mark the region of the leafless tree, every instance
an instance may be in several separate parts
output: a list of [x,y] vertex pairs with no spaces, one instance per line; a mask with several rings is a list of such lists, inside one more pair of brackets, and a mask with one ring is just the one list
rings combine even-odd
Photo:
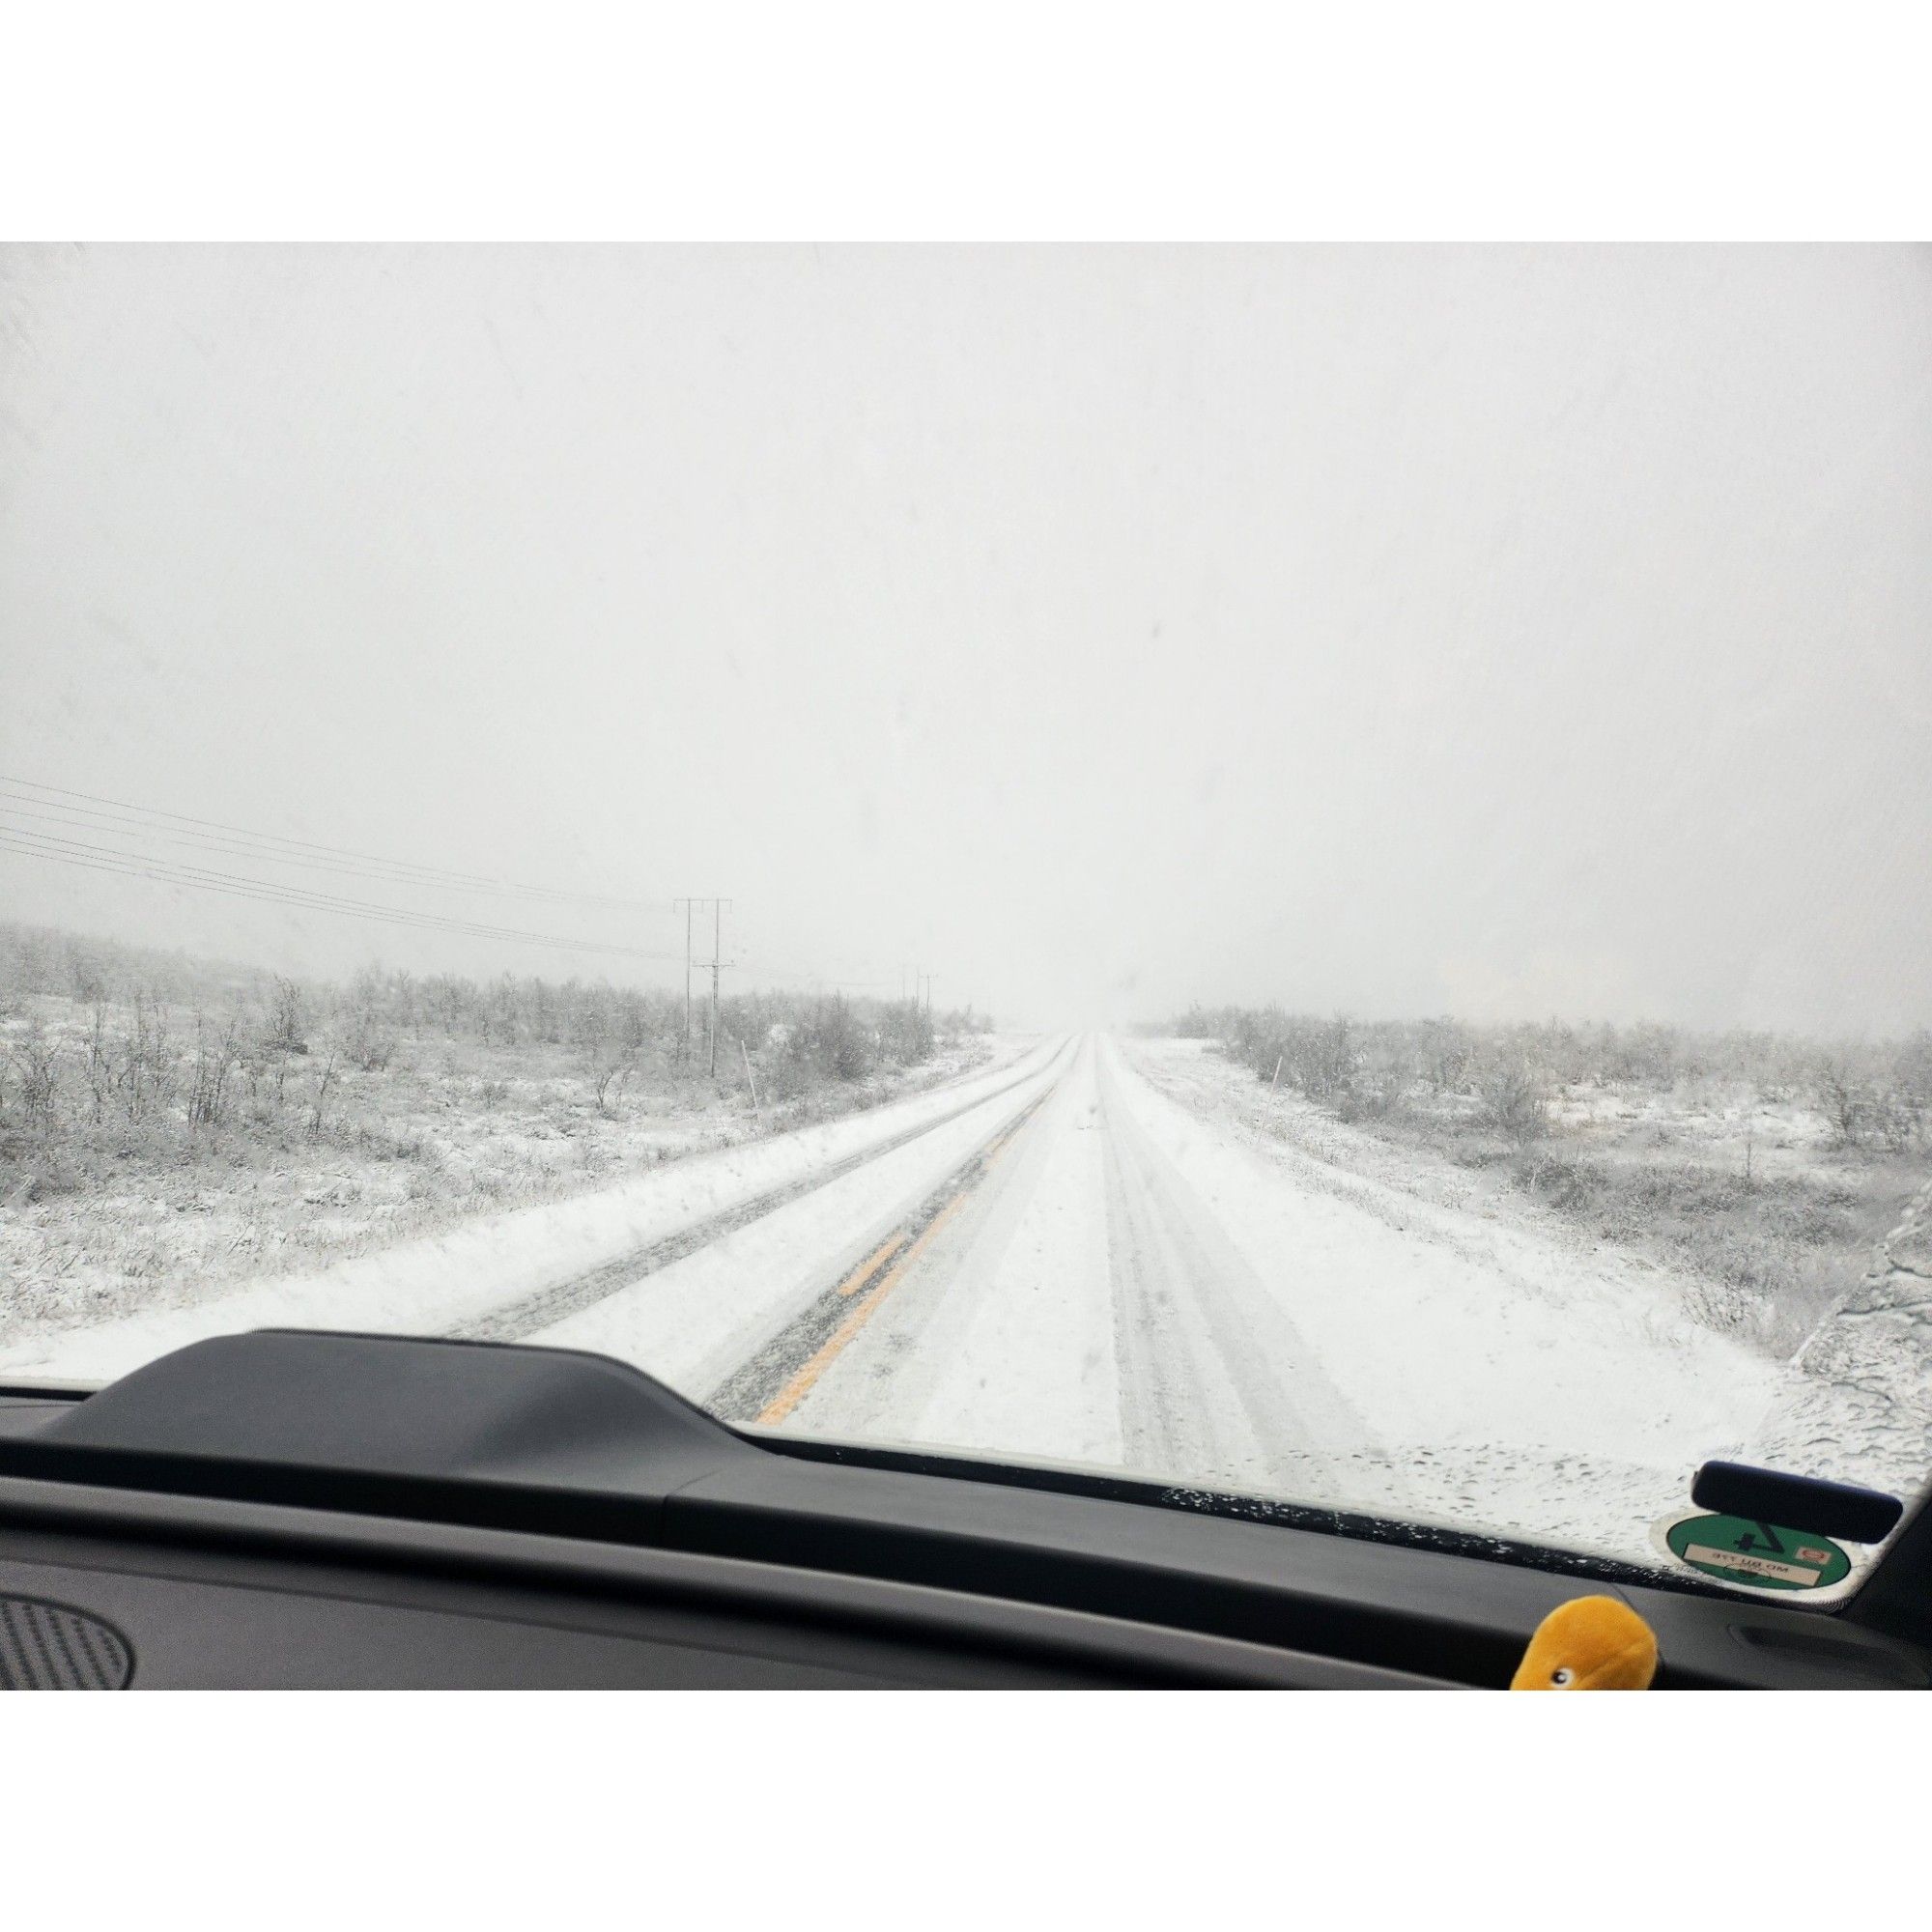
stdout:
[[289,978],[278,976],[273,980],[270,994],[269,1025],[264,1044],[271,1051],[283,1054],[303,1054],[307,1053],[308,1003],[299,985]]
[[120,1079],[130,1123],[139,1122],[150,1113],[167,1106],[173,1094],[175,1079],[174,1048],[166,1009],[153,991],[139,988],[132,998],[132,1030],[128,1042]]
[[322,1130],[326,1101],[336,1080],[336,1061],[332,1053],[318,1073],[309,1124],[310,1132],[319,1135]]
[[238,1013],[232,1005],[221,1021],[212,1021],[199,1008],[195,1013],[195,1046],[190,1071],[187,1116],[190,1130],[220,1125],[227,1115],[230,1078],[237,1064],[240,1030]]
[[596,1102],[600,1112],[608,1112],[607,1095],[612,1103],[621,1092],[623,1082],[635,1069],[635,1062],[627,1050],[617,1047],[606,1051],[592,1066]]
[[90,1026],[85,1044],[86,1075],[93,1105],[93,1121],[98,1125],[102,1122],[111,1096],[119,1083],[116,1069],[114,1044],[108,1031],[106,1003],[102,998],[93,1001]]
[[26,1124],[44,1135],[50,1132],[56,1116],[61,1054],[60,1043],[48,1035],[37,1015],[10,1047],[9,1056],[20,1084],[22,1114]]

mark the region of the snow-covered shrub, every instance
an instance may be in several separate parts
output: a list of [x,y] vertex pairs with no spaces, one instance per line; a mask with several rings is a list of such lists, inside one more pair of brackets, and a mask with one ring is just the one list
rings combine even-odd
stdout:
[[1525,1058],[1506,1051],[1492,1060],[1478,1074],[1477,1087],[1485,1122],[1520,1145],[1544,1138],[1549,1130],[1549,1086],[1544,1074]]

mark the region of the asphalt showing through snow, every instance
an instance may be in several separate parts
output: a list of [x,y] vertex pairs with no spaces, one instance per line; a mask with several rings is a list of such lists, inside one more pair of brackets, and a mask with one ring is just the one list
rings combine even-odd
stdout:
[[1050,1095],[1045,1093],[1034,1100],[930,1192],[895,1230],[856,1268],[823,1293],[709,1396],[703,1405],[724,1419],[777,1427],[785,1421],[923,1255],[936,1236],[966,1203],[1015,1136],[1027,1125]]
[[1039,1069],[1030,1069],[990,1092],[980,1094],[943,1113],[721,1211],[575,1276],[448,1328],[451,1339],[513,1342],[524,1340],[638,1284],[642,1279],[900,1148],[905,1147],[1039,1076]]

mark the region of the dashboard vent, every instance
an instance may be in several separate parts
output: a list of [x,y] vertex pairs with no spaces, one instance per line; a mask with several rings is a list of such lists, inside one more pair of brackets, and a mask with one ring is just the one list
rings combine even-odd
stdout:
[[0,1690],[120,1690],[126,1687],[132,1670],[132,1652],[125,1639],[107,1624],[66,1606],[22,1597],[0,1595]]

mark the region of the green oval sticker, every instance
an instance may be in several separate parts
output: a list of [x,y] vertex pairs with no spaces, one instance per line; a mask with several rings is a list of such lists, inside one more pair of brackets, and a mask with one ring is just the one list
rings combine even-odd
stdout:
[[1811,1590],[1838,1583],[1849,1574],[1852,1559],[1835,1543],[1816,1535],[1723,1515],[1702,1515],[1676,1522],[1665,1533],[1670,1551],[1689,1566],[1722,1581],[1772,1590]]

